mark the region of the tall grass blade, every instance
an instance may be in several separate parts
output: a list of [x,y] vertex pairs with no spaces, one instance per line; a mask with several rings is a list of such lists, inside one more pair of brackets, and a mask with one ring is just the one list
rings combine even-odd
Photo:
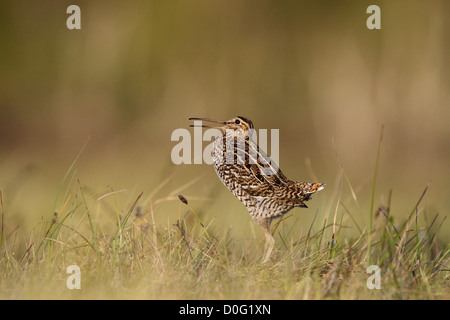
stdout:
[[369,222],[368,245],[367,252],[368,256],[367,257],[368,263],[370,266],[371,256],[371,250],[373,231],[373,215],[376,184],[376,182],[380,157],[383,138],[384,125],[382,125],[381,130],[376,160],[374,172],[371,192],[371,196],[369,212]]

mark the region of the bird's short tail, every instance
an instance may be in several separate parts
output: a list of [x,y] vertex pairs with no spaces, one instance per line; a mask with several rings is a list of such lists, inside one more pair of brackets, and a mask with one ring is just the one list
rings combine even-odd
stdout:
[[320,183],[311,183],[310,186],[309,190],[306,190],[307,195],[308,194],[311,194],[321,190],[324,189],[325,185],[326,184]]
[[298,182],[299,186],[301,190],[299,197],[295,199],[295,206],[300,207],[307,208],[307,205],[303,202],[308,201],[309,201],[312,195],[313,194],[318,191],[322,190],[324,188],[325,184],[321,183],[306,183]]

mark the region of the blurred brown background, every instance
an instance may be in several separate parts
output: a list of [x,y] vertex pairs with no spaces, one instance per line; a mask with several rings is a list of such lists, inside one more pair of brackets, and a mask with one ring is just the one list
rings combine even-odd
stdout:
[[[128,206],[142,190],[148,201],[163,197],[197,177],[202,177],[189,188],[179,191],[187,197],[204,199],[192,204],[197,209],[210,202],[217,210],[208,209],[220,224],[232,224],[219,216],[225,202],[242,217],[245,210],[219,182],[211,167],[204,165],[176,166],[171,163],[170,152],[175,143],[170,141],[172,130],[189,127],[188,117],[207,117],[227,119],[239,114],[251,118],[258,128],[280,128],[280,166],[288,177],[299,180],[312,180],[315,176],[328,187],[311,201],[312,210],[332,208],[339,188],[337,180],[339,168],[332,141],[357,194],[364,222],[367,211],[381,125],[385,127],[377,185],[376,206],[386,200],[389,190],[393,191],[393,215],[409,214],[427,184],[432,183],[421,206],[431,218],[438,212],[444,217],[450,209],[450,125],[450,1],[197,1],[1,1],[0,9],[0,186],[10,219],[16,219],[18,224],[50,216],[60,181],[88,136],[92,136],[77,165],[76,179],[96,191],[104,188],[127,189],[123,196]],[[72,3],[81,7],[81,30],[68,30],[66,9]],[[381,7],[381,30],[368,30],[366,9],[372,3]],[[346,184],[341,200],[351,209],[352,199]],[[152,194],[169,175],[172,180],[157,194]],[[172,209],[170,203],[159,214]]]

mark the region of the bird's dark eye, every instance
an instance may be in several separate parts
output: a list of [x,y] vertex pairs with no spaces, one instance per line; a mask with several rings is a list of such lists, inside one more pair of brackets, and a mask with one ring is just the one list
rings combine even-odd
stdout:
[[236,119],[235,122],[235,124],[239,125],[240,124],[240,120]]

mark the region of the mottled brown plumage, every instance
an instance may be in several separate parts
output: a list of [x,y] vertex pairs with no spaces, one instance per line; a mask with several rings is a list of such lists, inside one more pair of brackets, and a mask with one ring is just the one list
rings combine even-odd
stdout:
[[324,188],[324,183],[310,183],[293,181],[288,179],[277,166],[252,139],[252,134],[254,129],[253,122],[243,116],[239,116],[227,121],[220,121],[203,118],[190,118],[190,120],[200,120],[222,124],[218,126],[200,125],[203,127],[220,129],[222,133],[214,140],[212,156],[216,173],[227,188],[246,206],[253,221],[264,230],[266,238],[266,245],[263,263],[268,261],[274,246],[274,239],[270,230],[270,226],[273,219],[279,218],[295,207],[307,207],[304,202],[309,200],[312,194]]

